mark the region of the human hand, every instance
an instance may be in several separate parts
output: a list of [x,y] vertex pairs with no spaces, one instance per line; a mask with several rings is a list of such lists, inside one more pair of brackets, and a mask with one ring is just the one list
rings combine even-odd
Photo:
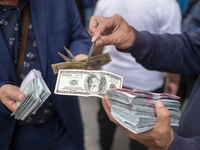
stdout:
[[177,83],[173,82],[168,82],[165,87],[165,93],[176,95],[178,91],[179,87],[179,85]]
[[[74,61],[78,62],[85,59],[86,61],[88,58],[88,56],[84,54],[79,54],[74,57]],[[88,70],[98,70],[100,69],[95,67],[89,66],[85,69]]]
[[179,88],[180,76],[179,74],[171,73],[167,73],[168,80],[166,86],[165,87],[165,91],[163,92],[170,94],[176,95],[178,91]]
[[13,111],[17,109],[17,101],[21,102],[25,98],[25,94],[20,91],[19,87],[18,87],[14,85],[8,84],[3,85],[0,89],[0,99],[3,104],[11,111],[13,112]]
[[87,59],[89,57],[85,54],[79,54],[75,56],[74,59],[75,62],[78,62],[84,59]]
[[111,115],[110,108],[110,104],[109,100],[107,96],[104,97],[106,98],[102,99],[102,104],[108,116],[111,121],[125,129],[125,130],[129,137],[141,143],[154,150],[167,150],[171,144],[174,138],[174,134],[172,129],[170,126],[170,114],[168,110],[164,105],[161,100],[158,100],[155,105],[155,109],[157,116],[157,122],[153,128],[153,129],[150,130],[142,133],[136,134],[135,134],[129,130],[120,125]]
[[92,16],[89,25],[89,30],[92,35],[93,35],[92,42],[95,42],[96,47],[110,45],[115,45],[117,48],[122,50],[125,49],[129,48],[133,43],[135,39],[135,36],[134,31],[130,25],[119,15],[116,14],[111,17],[104,17],[96,16]]

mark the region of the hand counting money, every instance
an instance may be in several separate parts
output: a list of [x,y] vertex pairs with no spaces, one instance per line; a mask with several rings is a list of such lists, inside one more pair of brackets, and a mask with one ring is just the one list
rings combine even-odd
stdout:
[[111,60],[109,53],[105,53],[105,54],[98,55],[91,57],[93,52],[94,52],[95,48],[94,42],[91,47],[89,52],[88,57],[87,59],[83,59],[77,62],[75,61],[74,56],[70,51],[71,50],[67,49],[64,45],[64,48],[67,53],[72,59],[71,59],[59,52],[58,53],[62,58],[65,62],[56,63],[51,65],[53,70],[54,74],[57,74],[60,69],[84,69],[88,67],[89,66],[95,67],[97,68],[109,63]]
[[20,87],[20,89],[26,96],[24,100],[20,103],[18,103],[18,107],[17,108],[11,115],[12,116],[19,120],[24,120],[31,114],[35,114],[40,107],[50,95],[51,93],[49,89],[45,83],[40,72],[34,69],[30,71],[23,81]]

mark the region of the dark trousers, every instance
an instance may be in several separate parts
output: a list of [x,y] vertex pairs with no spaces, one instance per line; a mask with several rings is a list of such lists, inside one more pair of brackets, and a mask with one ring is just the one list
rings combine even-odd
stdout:
[[[114,138],[114,134],[116,129],[116,125],[112,122],[109,119],[101,103],[101,99],[100,101],[98,114],[99,132],[99,137],[100,137],[99,141],[101,149],[102,150],[111,150],[112,144]],[[134,140],[130,139],[130,150],[146,150],[149,149],[145,146]],[[162,93],[164,89],[164,86],[162,86],[162,87],[151,92],[159,93]]]
[[11,149],[14,150],[84,150],[84,148],[77,145],[77,144],[64,126],[62,122],[59,118],[60,117],[57,117],[46,123],[40,125],[30,126],[17,126],[14,133],[13,140],[11,144]]

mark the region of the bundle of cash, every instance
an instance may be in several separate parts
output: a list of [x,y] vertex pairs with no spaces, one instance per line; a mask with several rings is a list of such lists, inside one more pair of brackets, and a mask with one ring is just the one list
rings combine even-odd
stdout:
[[166,107],[170,112],[170,125],[173,126],[178,126],[181,115],[180,110],[180,103],[179,101],[180,97],[174,95],[163,93],[155,93],[139,91],[135,91],[122,88],[124,89],[111,89],[106,91],[107,96],[110,100],[111,108],[111,114],[113,118],[123,126],[129,130],[136,134],[139,133],[147,131],[153,128],[153,127],[156,123],[155,103],[158,99],[162,100],[162,101]]
[[123,79],[124,78],[120,76],[113,73],[108,72],[100,70],[75,70],[65,69],[61,69],[58,74],[55,88],[54,92],[55,94],[64,95],[84,96],[86,97],[93,96],[98,97],[102,97],[105,95],[105,91],[110,89],[111,88],[122,88]]
[[18,120],[22,120],[26,119],[29,115],[34,114],[36,113],[39,108],[45,101],[50,95],[51,93],[49,89],[44,81],[40,72],[34,69],[30,71],[21,84],[20,89],[26,96],[25,98],[22,102],[18,102],[17,104],[18,106],[16,110],[10,115],[13,116]]

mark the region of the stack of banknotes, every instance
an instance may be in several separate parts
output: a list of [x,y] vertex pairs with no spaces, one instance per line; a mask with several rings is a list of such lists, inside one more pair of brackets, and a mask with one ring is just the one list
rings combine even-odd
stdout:
[[14,117],[19,120],[23,120],[27,118],[29,115],[34,114],[36,113],[39,108],[45,101],[50,95],[51,93],[49,89],[44,81],[40,72],[34,69],[30,71],[23,81],[20,87],[20,89],[26,96],[24,100],[20,103],[20,102],[17,103],[18,105],[17,109],[10,115]]
[[110,100],[111,108],[111,114],[114,119],[123,126],[131,131],[136,134],[139,133],[147,131],[153,128],[153,127],[156,123],[155,102],[159,99],[161,100],[170,112],[170,125],[173,126],[178,126],[181,115],[180,110],[180,104],[179,99],[181,98],[177,96],[164,93],[155,93],[139,91],[135,91],[127,89],[121,88],[123,89],[111,89],[106,91],[107,96]]

